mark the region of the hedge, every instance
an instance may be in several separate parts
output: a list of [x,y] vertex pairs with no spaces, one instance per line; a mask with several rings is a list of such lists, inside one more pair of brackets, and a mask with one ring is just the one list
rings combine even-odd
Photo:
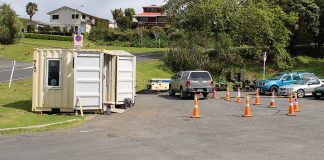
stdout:
[[65,41],[73,41],[73,40],[72,36],[65,36],[55,35],[45,34],[29,33],[24,33],[24,37],[26,38],[37,39],[52,40]]

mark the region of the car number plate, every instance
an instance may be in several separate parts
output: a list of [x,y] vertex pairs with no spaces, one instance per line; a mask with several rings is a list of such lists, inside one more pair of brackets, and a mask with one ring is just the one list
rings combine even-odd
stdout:
[[202,92],[204,90],[202,89],[197,89],[197,91]]
[[319,93],[316,93],[317,96],[321,96],[323,94]]

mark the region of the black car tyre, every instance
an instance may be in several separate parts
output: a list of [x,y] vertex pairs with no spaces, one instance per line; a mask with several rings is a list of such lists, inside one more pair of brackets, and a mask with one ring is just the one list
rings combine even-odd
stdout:
[[273,86],[270,88],[271,94],[274,90],[275,94],[277,94],[278,90],[278,87],[277,86]]
[[208,95],[208,93],[203,93],[203,97],[206,98]]
[[182,88],[180,88],[180,98],[183,99],[185,98],[185,94]]
[[297,91],[297,97],[300,98],[304,97],[305,95],[304,90],[300,89],[298,90]]
[[322,97],[319,96],[315,96],[315,99],[318,100]]
[[173,91],[172,90],[170,87],[169,92],[169,96],[175,96],[175,92]]

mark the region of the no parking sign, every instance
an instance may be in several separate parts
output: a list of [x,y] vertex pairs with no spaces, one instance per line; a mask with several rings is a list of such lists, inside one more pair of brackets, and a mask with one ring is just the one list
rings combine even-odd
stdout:
[[83,35],[74,35],[74,48],[79,48],[83,47]]

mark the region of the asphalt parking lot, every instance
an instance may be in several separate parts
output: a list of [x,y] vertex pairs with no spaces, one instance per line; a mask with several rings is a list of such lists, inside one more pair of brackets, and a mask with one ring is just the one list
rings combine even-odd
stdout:
[[[289,103],[287,98],[276,98],[278,108],[272,109],[266,107],[270,104],[271,97],[262,97],[260,106],[251,106],[253,117],[249,118],[240,117],[244,111],[244,98],[242,104],[222,100],[204,99],[199,99],[199,108],[202,119],[191,119],[193,108],[193,98],[182,100],[177,97],[171,97],[164,93],[158,94],[146,94],[138,95],[136,105],[123,114],[114,114],[110,116],[99,116],[84,125],[65,130],[12,136],[0,136],[0,151],[1,159],[35,159],[109,159],[120,160],[124,159],[155,160],[175,159],[179,160],[196,159],[223,159],[227,160],[240,159],[254,159],[271,160],[275,159],[286,160],[324,160],[324,154],[324,99],[316,100],[310,97],[299,100],[300,113],[295,117],[287,117]],[[223,91],[219,96],[225,96]]]

